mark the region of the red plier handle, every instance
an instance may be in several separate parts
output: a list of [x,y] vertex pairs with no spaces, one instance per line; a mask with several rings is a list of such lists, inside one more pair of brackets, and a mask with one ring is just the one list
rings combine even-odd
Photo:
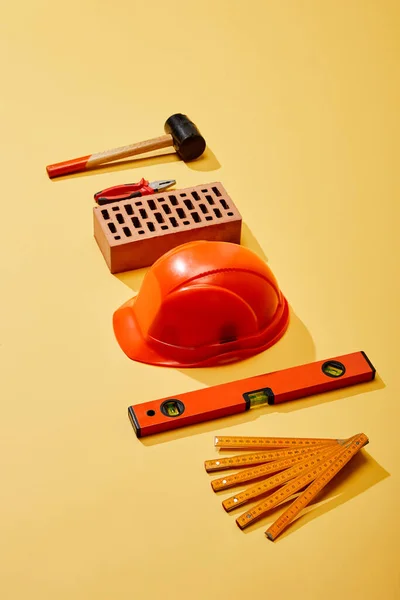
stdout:
[[104,204],[128,199],[136,196],[132,195],[138,192],[142,195],[148,195],[153,194],[155,190],[150,186],[148,181],[143,178],[137,183],[131,183],[114,186],[97,192],[94,196],[95,201],[99,204]]

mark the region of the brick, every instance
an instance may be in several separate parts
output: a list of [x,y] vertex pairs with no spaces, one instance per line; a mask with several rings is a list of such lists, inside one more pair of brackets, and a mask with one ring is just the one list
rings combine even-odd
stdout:
[[97,206],[93,208],[95,238],[111,273],[118,273],[151,265],[166,252],[183,243],[200,240],[223,241],[240,244],[242,217],[221,183],[215,182],[189,188],[173,190],[102,206]]

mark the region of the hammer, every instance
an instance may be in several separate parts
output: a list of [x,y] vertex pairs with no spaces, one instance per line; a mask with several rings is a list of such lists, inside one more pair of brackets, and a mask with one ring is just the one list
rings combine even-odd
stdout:
[[111,162],[120,159],[148,152],[159,149],[173,146],[178,155],[185,161],[191,161],[201,156],[206,148],[206,143],[196,126],[186,115],[178,113],[168,118],[164,125],[165,135],[145,141],[97,153],[50,165],[46,167],[48,175],[51,178],[73,173],[85,171],[97,166]]

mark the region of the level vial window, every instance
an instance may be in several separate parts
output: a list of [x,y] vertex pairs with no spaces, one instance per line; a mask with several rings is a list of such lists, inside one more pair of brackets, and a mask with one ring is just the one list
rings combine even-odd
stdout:
[[335,378],[341,377],[345,372],[345,368],[343,364],[338,361],[326,361],[322,366],[322,370],[324,374],[330,377]]
[[164,401],[161,406],[161,411],[165,416],[170,417],[176,417],[182,414],[185,408],[183,403],[181,401],[174,399],[169,399],[171,400]]
[[267,404],[272,404],[274,399],[274,394],[270,388],[264,388],[244,393],[243,396],[246,402],[247,408],[252,408],[260,406]]

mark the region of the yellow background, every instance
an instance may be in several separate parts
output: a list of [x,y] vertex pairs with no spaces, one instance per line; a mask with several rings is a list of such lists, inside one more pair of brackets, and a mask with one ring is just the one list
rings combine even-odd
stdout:
[[[399,242],[399,109],[400,9],[397,0],[186,1],[24,0],[3,4],[0,31],[2,128],[1,242],[0,595],[2,599],[75,600],[189,598],[193,600],[230,598],[400,598],[399,551]],[[111,276],[92,236],[93,193],[103,188],[143,177],[148,179],[175,178],[179,187],[221,180],[244,216],[243,242],[267,260],[290,303],[293,316],[288,332],[276,346],[251,360],[218,369],[171,370],[133,363],[118,348],[111,326],[112,312],[138,290],[145,271]],[[309,511],[272,544],[263,536],[267,525],[280,511],[242,533],[213,493],[202,462],[215,456],[213,437],[216,433],[250,435],[346,437],[361,431],[369,436],[370,444]],[[380,376],[371,384],[205,424],[145,440],[137,441],[127,417],[127,405],[362,349],[368,353]],[[45,165],[164,134],[163,123],[174,112],[187,112],[205,135],[210,149],[198,163],[184,164],[173,155],[129,161],[124,166],[103,168],[95,173],[49,181]]]

